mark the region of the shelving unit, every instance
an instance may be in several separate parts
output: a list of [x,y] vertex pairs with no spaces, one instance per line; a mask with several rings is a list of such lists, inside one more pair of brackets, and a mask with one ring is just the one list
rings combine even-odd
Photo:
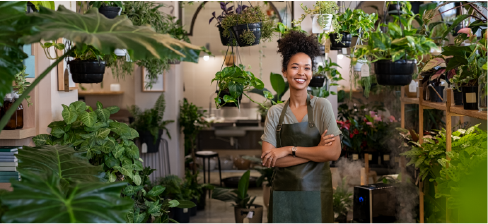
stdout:
[[[476,118],[486,120],[488,115],[486,111],[482,112],[475,110],[464,110],[463,106],[459,106],[453,105],[452,98],[452,89],[446,89],[446,98],[445,102],[439,103],[424,101],[422,95],[418,98],[409,98],[405,97],[405,91],[408,86],[404,86],[401,90],[401,127],[405,129],[405,104],[419,104],[419,143],[422,144],[423,142],[423,109],[435,109],[442,110],[446,112],[446,149],[447,152],[451,151],[452,118],[456,116],[467,116]],[[423,184],[421,181],[419,184],[419,192],[420,222],[424,224],[424,197],[422,189],[423,189]],[[419,93],[423,93],[423,87],[419,87]],[[402,160],[405,160],[405,157],[402,157]]]
[[[22,129],[10,130],[2,130],[0,133],[0,140],[17,140],[29,138],[37,135],[36,122],[37,101],[36,96],[37,88],[30,93],[32,105],[28,106],[27,102],[25,99],[22,104],[24,109],[23,118],[24,116],[24,126]],[[8,145],[11,144],[10,142],[4,144]],[[0,141],[0,145],[3,145]]]
[[81,96],[98,95],[120,95],[124,94],[124,91],[80,91],[79,90],[78,95]]

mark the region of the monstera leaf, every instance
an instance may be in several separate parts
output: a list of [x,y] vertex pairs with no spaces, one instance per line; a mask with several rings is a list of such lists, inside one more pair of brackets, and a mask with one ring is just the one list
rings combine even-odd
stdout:
[[47,179],[41,178],[39,175],[31,173],[25,173],[22,182],[18,181],[12,181],[13,192],[6,195],[2,195],[2,204],[8,207],[8,211],[3,216],[1,221],[8,223],[18,222],[25,223],[99,223],[103,222],[114,223],[118,223],[125,222],[124,217],[130,210],[133,206],[133,201],[129,198],[121,198],[120,193],[123,187],[128,184],[125,182],[107,183],[97,182],[88,182],[65,188],[60,182],[62,180],[56,175],[49,175]]
[[153,58],[164,59],[176,59],[184,61],[197,62],[199,53],[200,47],[190,44],[186,42],[173,39],[170,35],[157,33],[149,26],[133,26],[132,22],[125,16],[121,16],[114,19],[109,19],[99,13],[97,8],[90,9],[86,14],[82,15],[67,9],[62,5],[55,11],[41,7],[40,13],[27,14],[28,18],[29,24],[34,24],[30,30],[31,34],[24,36],[23,41],[27,43],[39,42],[41,39],[46,40],[55,40],[62,37],[72,41],[77,45],[85,44],[93,46],[105,54],[111,54],[116,48],[133,50],[132,59],[136,60]]
[[97,182],[102,181],[101,177],[104,175],[101,167],[91,165],[85,156],[86,152],[76,152],[72,147],[56,145],[53,146],[45,145],[43,146],[34,148],[25,146],[19,152],[16,156],[19,160],[18,169],[22,176],[25,172],[34,173],[39,176],[44,177],[53,175],[59,177],[62,184],[80,182]]

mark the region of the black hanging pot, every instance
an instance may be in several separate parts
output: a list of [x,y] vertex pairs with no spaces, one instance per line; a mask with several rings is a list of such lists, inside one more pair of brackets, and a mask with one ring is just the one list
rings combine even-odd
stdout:
[[[444,88],[446,87],[442,86],[428,86],[429,90],[430,101],[433,102],[443,102],[444,95],[443,94]],[[439,94],[439,95],[437,94],[438,92]],[[441,97],[442,97],[442,99],[440,98]],[[440,95],[440,97],[439,96]]]
[[340,42],[338,42],[336,41],[338,34],[336,33],[331,33],[330,36],[331,46],[331,50],[340,50],[343,48],[349,48],[351,44],[352,35],[349,33],[345,32],[341,32],[342,36],[342,38]]
[[394,3],[390,3],[388,7],[388,12],[386,13],[391,14],[398,14],[398,13],[402,14],[405,12],[401,11],[401,4],[397,4],[396,2]]
[[38,11],[33,3],[29,2],[27,2],[26,14],[32,13],[34,12],[38,12]]
[[462,87],[463,101],[463,105],[465,110],[478,110],[478,86],[476,85],[477,86],[467,87]]
[[390,60],[380,60],[374,63],[374,68],[378,84],[383,85],[397,85],[402,86],[410,84],[412,79],[412,75],[414,71],[416,65],[415,60],[405,60],[401,59],[394,62]]
[[103,81],[103,77],[105,70],[105,61],[91,60],[74,60],[68,62],[69,68],[72,75],[73,82],[78,83],[99,83]]
[[120,7],[108,6],[101,6],[99,9],[99,13],[103,15],[107,18],[109,19],[113,19],[118,16],[119,13],[121,9]]
[[170,213],[173,213],[173,219],[178,222],[181,223],[189,223],[190,221],[190,213],[189,208],[182,208],[172,207],[174,208],[170,208]]
[[453,93],[454,101],[455,105],[463,105],[463,94],[461,90],[457,91],[459,90],[453,89]]
[[145,130],[141,131],[137,131],[139,132],[139,139],[141,143],[141,145],[145,143],[147,147],[147,153],[154,153],[158,152],[162,134],[163,134],[163,130],[159,130],[158,137],[156,140],[157,141],[154,141],[154,137],[149,131]]
[[[237,41],[240,47],[251,46],[252,46],[256,45],[260,43],[261,35],[261,22],[257,23],[244,24],[233,26],[233,28],[236,38],[237,36]],[[242,37],[241,36],[244,32],[245,31],[246,31],[249,30],[254,34],[255,38],[254,42],[252,43],[246,43]]]
[[422,1],[410,1],[411,7],[411,11],[415,14],[419,14],[420,9],[420,5],[424,4],[424,2]]
[[313,87],[322,87],[324,85],[325,77],[326,76],[319,75],[317,76],[313,76],[308,86]]
[[[220,91],[219,97],[221,101],[220,106],[229,107],[237,107],[237,104],[235,103],[225,103],[224,100],[223,101],[225,95],[231,95],[229,89],[225,89]],[[238,99],[239,102],[241,102],[242,98],[242,94],[241,94]],[[216,93],[219,93],[219,90],[217,90]]]
[[229,32],[230,32],[230,37],[225,37],[223,34],[224,30],[220,25],[218,26],[217,26],[219,30],[221,43],[225,46],[236,46],[237,44],[237,42],[235,41],[233,36],[234,34],[231,29]]

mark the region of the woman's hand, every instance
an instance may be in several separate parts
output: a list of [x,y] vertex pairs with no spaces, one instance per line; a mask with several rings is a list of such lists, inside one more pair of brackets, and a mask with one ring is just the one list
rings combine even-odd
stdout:
[[326,134],[328,130],[325,130],[323,134],[321,136],[321,140],[319,144],[317,145],[320,146],[331,146],[333,141],[335,141],[334,135],[326,135]]
[[290,154],[291,150],[291,146],[287,147],[276,148],[262,153],[261,160],[262,158],[262,165],[269,168],[272,167],[274,167],[276,162],[279,158],[282,158]]

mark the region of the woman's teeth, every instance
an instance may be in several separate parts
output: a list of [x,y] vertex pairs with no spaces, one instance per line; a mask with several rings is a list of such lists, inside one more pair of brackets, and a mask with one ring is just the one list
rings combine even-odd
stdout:
[[305,79],[295,79],[296,82],[301,84],[305,83]]

